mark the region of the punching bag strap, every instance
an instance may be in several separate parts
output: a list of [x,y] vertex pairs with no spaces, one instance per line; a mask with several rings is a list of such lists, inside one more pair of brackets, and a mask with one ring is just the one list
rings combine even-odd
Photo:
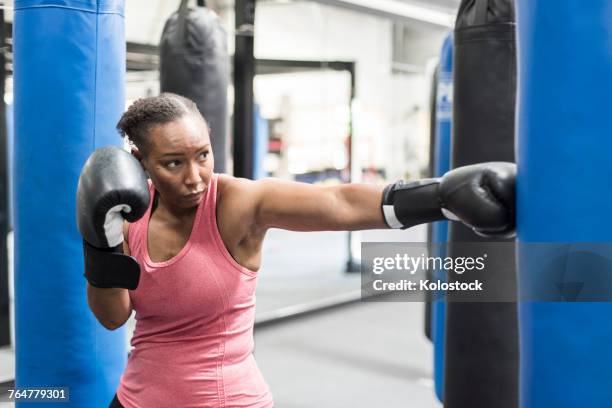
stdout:
[[[177,35],[179,39],[184,39],[185,31],[185,25],[189,8],[188,7],[189,0],[181,0],[178,12],[177,29]],[[197,7],[206,7],[206,3],[205,0],[197,0]]]
[[[177,38],[181,39],[185,39],[185,26],[188,10],[188,4],[189,0],[181,0],[181,2],[178,10],[177,25]],[[178,43],[183,43],[182,40]]]
[[487,23],[488,3],[490,2],[487,0],[476,0],[475,5],[475,10],[474,25],[483,25]]

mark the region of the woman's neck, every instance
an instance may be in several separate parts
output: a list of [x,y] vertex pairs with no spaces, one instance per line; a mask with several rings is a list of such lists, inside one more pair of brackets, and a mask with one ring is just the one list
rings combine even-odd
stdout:
[[166,203],[156,190],[155,192],[152,206],[151,215],[157,212],[156,216],[160,218],[169,222],[175,222],[179,223],[192,220],[194,215],[197,210],[198,206],[194,206],[193,208],[184,209],[180,209],[174,208]]

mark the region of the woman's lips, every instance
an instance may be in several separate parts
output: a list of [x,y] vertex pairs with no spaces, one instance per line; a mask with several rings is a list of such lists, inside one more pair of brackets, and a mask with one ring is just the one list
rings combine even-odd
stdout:
[[189,200],[196,201],[200,199],[203,194],[204,190],[200,190],[200,191],[192,193],[187,194],[185,197]]

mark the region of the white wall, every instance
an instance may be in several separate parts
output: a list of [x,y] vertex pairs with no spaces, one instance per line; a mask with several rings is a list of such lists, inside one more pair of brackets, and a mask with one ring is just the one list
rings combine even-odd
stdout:
[[348,158],[346,144],[349,132],[350,112],[350,77],[348,72],[326,70],[256,76],[254,84],[254,90],[256,101],[261,108],[261,115],[266,118],[283,118],[283,143],[285,147],[281,167],[275,175],[284,176],[334,168],[341,170],[347,168]]
[[[362,167],[373,166],[386,169],[388,178],[392,179],[408,176],[418,176],[415,172],[426,166],[428,143],[428,123],[429,77],[424,73],[392,75],[392,40],[393,28],[390,20],[348,10],[309,2],[260,2],[256,8],[255,42],[256,58],[314,60],[343,60],[356,62],[356,91],[357,101],[354,112],[356,147],[356,157]],[[432,55],[436,55],[438,50],[431,50]]]

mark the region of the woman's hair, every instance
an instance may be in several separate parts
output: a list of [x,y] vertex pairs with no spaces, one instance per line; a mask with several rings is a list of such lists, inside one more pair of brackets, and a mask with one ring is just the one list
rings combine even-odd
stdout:
[[124,112],[116,126],[116,128],[122,137],[127,138],[128,142],[133,144],[141,150],[147,143],[148,133],[153,126],[171,122],[190,114],[196,115],[201,118],[206,122],[200,113],[196,105],[192,100],[176,94],[170,93],[163,93],[157,96],[142,98],[137,100]]

